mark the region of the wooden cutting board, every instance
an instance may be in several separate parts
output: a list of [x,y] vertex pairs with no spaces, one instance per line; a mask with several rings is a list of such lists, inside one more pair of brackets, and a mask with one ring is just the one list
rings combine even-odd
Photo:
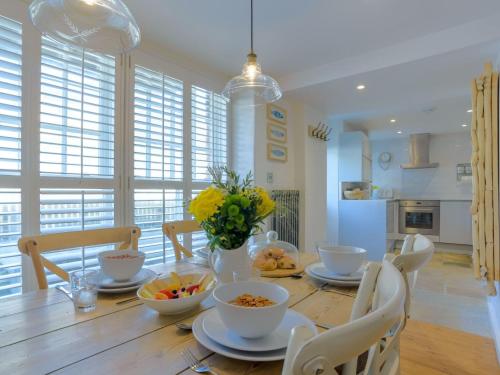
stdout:
[[305,272],[304,271],[305,268],[303,264],[299,264],[296,268],[292,269],[278,269],[271,271],[261,271],[260,275],[264,277],[273,278],[277,278],[288,277],[294,274]]

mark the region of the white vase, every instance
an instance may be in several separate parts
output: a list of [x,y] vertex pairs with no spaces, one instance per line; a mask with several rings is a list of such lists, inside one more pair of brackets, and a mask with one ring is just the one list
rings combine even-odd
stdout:
[[228,283],[237,280],[248,280],[251,276],[251,260],[248,253],[247,240],[240,248],[228,250],[217,248],[209,255],[209,263],[211,268],[215,274],[216,278],[219,283]]

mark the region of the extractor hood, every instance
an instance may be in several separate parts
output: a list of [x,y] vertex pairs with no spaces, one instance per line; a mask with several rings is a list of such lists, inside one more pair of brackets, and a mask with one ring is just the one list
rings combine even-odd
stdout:
[[401,164],[401,168],[406,169],[436,168],[439,164],[430,162],[429,151],[430,133],[424,133],[422,134],[414,134],[410,135],[409,152],[409,164]]

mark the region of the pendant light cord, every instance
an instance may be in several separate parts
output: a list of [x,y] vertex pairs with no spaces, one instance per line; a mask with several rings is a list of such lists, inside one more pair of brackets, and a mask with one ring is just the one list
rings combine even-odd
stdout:
[[251,4],[250,3],[251,13],[251,23],[250,27],[251,41],[251,54],[255,53],[254,52],[253,45],[253,0],[250,0]]

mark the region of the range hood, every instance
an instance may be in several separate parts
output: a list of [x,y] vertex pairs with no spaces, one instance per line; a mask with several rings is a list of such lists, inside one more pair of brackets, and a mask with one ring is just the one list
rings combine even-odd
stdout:
[[429,151],[430,133],[424,133],[422,134],[414,134],[410,135],[409,154],[409,164],[401,164],[401,168],[406,169],[436,168],[440,164],[436,163],[431,163],[429,159]]

